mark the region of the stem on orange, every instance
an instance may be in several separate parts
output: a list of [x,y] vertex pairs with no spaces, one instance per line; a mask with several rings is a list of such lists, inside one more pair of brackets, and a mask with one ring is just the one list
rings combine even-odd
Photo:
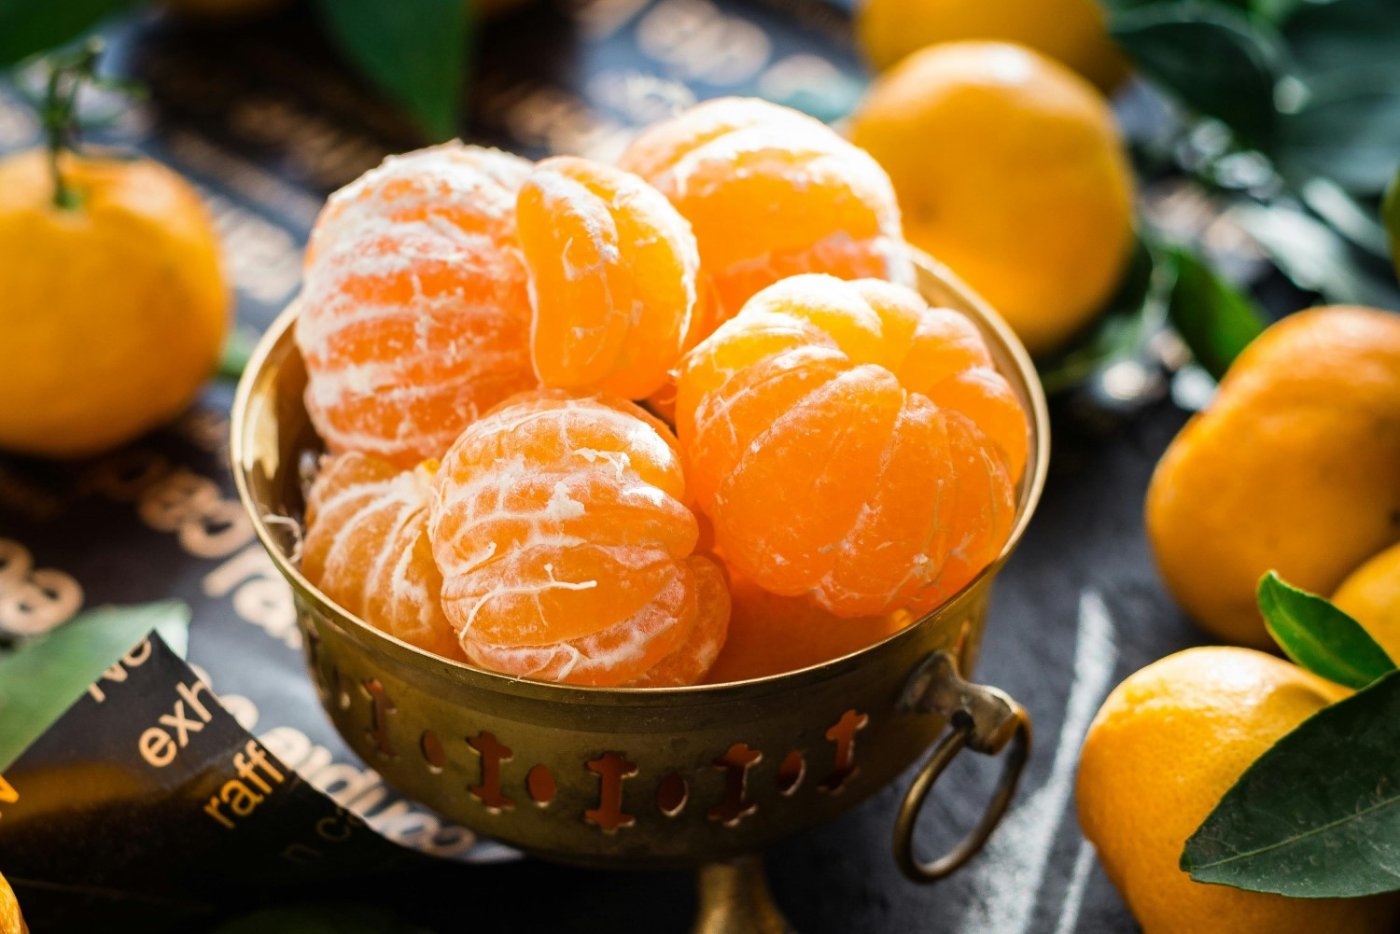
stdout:
[[49,168],[53,185],[53,204],[60,209],[69,210],[79,207],[81,203],[80,193],[67,182],[62,172],[61,159],[63,151],[75,149],[78,135],[76,117],[77,99],[83,84],[96,80],[96,67],[103,48],[101,40],[93,37],[78,49],[50,57],[49,74],[41,115],[46,141]]

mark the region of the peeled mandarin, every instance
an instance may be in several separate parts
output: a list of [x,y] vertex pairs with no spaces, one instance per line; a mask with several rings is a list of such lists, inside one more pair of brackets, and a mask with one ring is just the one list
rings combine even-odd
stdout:
[[545,386],[612,393],[630,399],[645,398],[667,384],[669,371],[685,347],[697,304],[698,252],[689,226],[664,197],[635,174],[582,158],[558,157],[540,163],[522,186],[517,201],[518,234],[530,276],[532,304],[531,351],[536,374]]
[[732,609],[728,635],[723,648],[705,678],[706,683],[724,683],[790,672],[839,658],[879,642],[906,626],[913,618],[904,612],[850,619],[837,617],[804,597],[787,597],[771,594],[739,575],[730,573]]
[[331,451],[362,451],[404,467],[441,455],[460,432],[482,412],[516,392],[536,385],[529,358],[529,303],[524,262],[515,241],[514,208],[516,193],[529,171],[529,163],[504,153],[452,143],[393,158],[332,196],[312,232],[296,336],[307,369],[306,409]]
[[343,608],[398,639],[448,658],[464,659],[455,634],[442,611],[439,596],[442,583],[426,533],[428,497],[437,463],[429,461],[405,472],[383,460],[354,452],[330,457],[322,467],[308,495],[305,538],[302,549],[302,570],[307,579]]
[[468,427],[446,454],[434,485],[429,525],[433,553],[444,578],[442,605],[472,663],[508,675],[573,684],[663,686],[698,681],[714,660],[727,628],[730,599],[717,563],[694,553],[698,535],[675,442],[666,426],[630,402],[604,395],[579,397],[560,390],[539,390],[514,397]]
[[772,594],[808,597],[838,617],[874,616],[902,609],[924,613],[955,593],[997,557],[1012,528],[1016,485],[1025,467],[1029,442],[1025,414],[971,322],[950,310],[929,308],[913,291],[883,282],[804,274],[765,289],[686,357],[680,373],[676,423],[697,503],[713,522],[716,543],[729,566]]
[[712,282],[717,304],[698,337],[705,336],[759,290],[789,275],[819,271],[848,279],[876,277],[912,284],[912,269],[903,244],[899,211],[888,175],[869,155],[847,142],[822,123],[794,110],[756,99],[724,98],[705,102],[642,133],[619,158],[622,167],[643,177],[664,194],[693,227],[703,268]]

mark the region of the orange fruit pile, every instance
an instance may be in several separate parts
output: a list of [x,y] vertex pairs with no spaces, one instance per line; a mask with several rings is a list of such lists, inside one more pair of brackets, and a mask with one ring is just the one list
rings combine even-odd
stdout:
[[[869,157],[811,118],[761,101],[716,100],[643,133],[617,166],[566,156],[532,165],[499,152],[452,144],[393,159],[332,198],[313,232],[297,339],[308,369],[307,411],[331,452],[310,494],[302,571],[331,598],[398,639],[514,677],[601,686],[670,686],[771,674],[818,663],[879,641],[953,594],[998,556],[1010,531],[1028,444],[1026,417],[971,321],[930,306],[903,284],[913,278],[888,177]],[[629,399],[674,400],[677,431]]]

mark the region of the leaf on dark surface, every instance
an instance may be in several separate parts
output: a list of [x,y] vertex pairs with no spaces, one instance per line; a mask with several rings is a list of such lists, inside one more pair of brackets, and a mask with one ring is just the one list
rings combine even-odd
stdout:
[[1300,208],[1281,201],[1270,205],[1242,204],[1229,209],[1227,216],[1247,232],[1286,276],[1303,290],[1319,292],[1329,303],[1356,304],[1382,308],[1400,309],[1400,289],[1396,287],[1394,274],[1379,261],[1365,262],[1364,256],[1353,249],[1341,235]]
[[1286,583],[1273,570],[1261,577],[1258,588],[1258,603],[1271,636],[1294,662],[1317,675],[1353,688],[1362,688],[1395,669],[1396,665],[1361,625],[1326,599]]
[[1110,14],[1110,33],[1143,73],[1196,112],[1217,118],[1231,127],[1240,138],[1252,146],[1268,148],[1275,135],[1274,90],[1282,71],[1282,51],[1276,35],[1267,24],[1225,4],[1199,3],[1186,4],[1163,0]]
[[388,909],[376,906],[328,903],[317,903],[259,910],[241,918],[221,924],[210,934],[432,934],[428,929],[397,920]]
[[0,0],[0,66],[12,65],[32,55],[64,45],[80,36],[111,14],[136,5],[141,0]]
[[1349,191],[1370,196],[1378,196],[1393,175],[1400,152],[1400,59],[1384,64],[1356,67],[1316,76],[1306,81],[1306,94],[1296,112],[1280,114],[1274,157],[1280,171],[1295,188],[1312,175],[1330,178]]
[[0,770],[7,767],[82,695],[83,691],[153,629],[178,653],[183,654],[190,615],[189,606],[176,600],[126,607],[105,607],[86,612],[43,637],[22,644],[17,650],[0,655]]
[[1218,381],[1235,358],[1267,325],[1267,319],[1252,299],[1219,277],[1203,260],[1182,247],[1168,247],[1176,268],[1176,278],[1168,307],[1171,323],[1191,350],[1198,363]]
[[1363,896],[1400,889],[1400,672],[1392,672],[1354,695],[1320,711],[1277,742],[1249,767],[1187,842],[1179,864],[1196,881],[1304,898]]
[[1400,256],[1400,166],[1398,165],[1382,204],[1382,221],[1388,237],[1393,256]]
[[442,141],[456,136],[463,99],[470,35],[469,5],[461,0],[337,0],[318,0],[317,6],[329,32],[353,63],[376,85],[402,106],[433,142]]
[[1348,70],[1374,64],[1394,64],[1400,43],[1400,18],[1393,0],[1288,0],[1289,8],[1280,27],[1283,39],[1289,47],[1291,60],[1305,78],[1335,69]]

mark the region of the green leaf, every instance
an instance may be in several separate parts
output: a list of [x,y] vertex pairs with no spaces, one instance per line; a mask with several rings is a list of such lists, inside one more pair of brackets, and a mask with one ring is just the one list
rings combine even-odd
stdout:
[[1310,175],[1331,178],[1347,190],[1365,195],[1378,196],[1392,176],[1400,148],[1400,61],[1381,64],[1340,70],[1313,77],[1306,82],[1306,92],[1297,111],[1279,117],[1275,159],[1280,170],[1295,189]]
[[318,0],[318,9],[333,38],[365,75],[402,107],[434,142],[449,139],[457,134],[465,81],[470,22],[466,2],[455,0]]
[[1226,216],[1246,231],[1286,276],[1302,289],[1320,293],[1329,303],[1356,304],[1382,308],[1400,309],[1400,293],[1392,273],[1381,270],[1378,261],[1365,262],[1341,235],[1303,210],[1281,200],[1271,205],[1241,204],[1228,210]]
[[1143,73],[1196,112],[1223,120],[1245,143],[1267,149],[1275,134],[1274,88],[1282,74],[1282,49],[1275,33],[1266,23],[1222,4],[1161,1],[1116,13],[1110,17],[1110,33]]
[[1274,570],[1261,577],[1258,587],[1258,603],[1271,636],[1294,662],[1317,675],[1353,688],[1362,688],[1397,668],[1395,664],[1359,623],[1325,599],[1284,582]]
[[1382,219],[1389,241],[1392,260],[1398,273],[1400,270],[1400,166],[1398,166],[1386,193],[1382,206]]
[[12,65],[32,55],[66,44],[80,36],[111,14],[136,5],[140,0],[31,0],[0,0],[0,66]]
[[1223,280],[1200,258],[1180,247],[1168,247],[1176,268],[1176,279],[1168,307],[1170,321],[1202,367],[1219,381],[1235,357],[1268,326],[1266,318],[1252,299]]
[[211,934],[431,934],[430,930],[399,921],[386,908],[349,904],[312,903],[310,904],[263,909],[217,927]]
[[107,607],[88,611],[43,637],[23,644],[16,651],[0,656],[0,771],[7,767],[82,695],[86,688],[153,629],[179,653],[183,654],[190,615],[189,606],[177,600],[127,607]]
[[1294,66],[1304,79],[1336,69],[1344,71],[1370,65],[1394,63],[1397,48],[1400,44],[1400,17],[1396,16],[1395,0],[1290,0],[1291,7],[1280,28]]
[[222,351],[217,370],[219,376],[236,380],[241,376],[249,361],[258,341],[258,333],[252,329],[235,326],[228,334]]
[[1400,672],[1392,672],[1354,695],[1318,712],[1276,743],[1247,769],[1187,842],[1179,864],[1195,881],[1305,898],[1362,896],[1400,889],[1400,725]]

